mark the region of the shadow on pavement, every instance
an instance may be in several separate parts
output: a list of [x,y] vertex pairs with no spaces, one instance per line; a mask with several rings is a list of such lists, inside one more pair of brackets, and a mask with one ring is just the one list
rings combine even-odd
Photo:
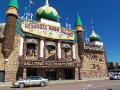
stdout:
[[108,90],[112,90],[114,89],[108,88],[106,89]]

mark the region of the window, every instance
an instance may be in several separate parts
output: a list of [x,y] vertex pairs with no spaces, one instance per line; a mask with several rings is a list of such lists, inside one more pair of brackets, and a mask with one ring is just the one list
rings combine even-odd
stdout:
[[56,42],[52,41],[46,41],[45,48],[46,46],[45,51],[45,59],[51,61],[57,60],[56,59],[57,47]]
[[101,57],[99,60],[101,63],[103,61]]
[[72,45],[67,43],[63,43],[65,44],[62,44],[62,58],[66,61],[72,61]]
[[38,40],[34,39],[27,39],[26,42],[26,55],[27,59],[31,59],[39,57],[38,56],[38,49],[39,43],[38,45]]

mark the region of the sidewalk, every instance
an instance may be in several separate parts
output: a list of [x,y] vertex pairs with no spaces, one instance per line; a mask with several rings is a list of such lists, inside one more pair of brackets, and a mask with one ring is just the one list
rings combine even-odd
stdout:
[[1,81],[0,83],[0,87],[11,87],[12,85],[12,83],[8,82],[2,83]]
[[[54,81],[49,81],[48,85],[49,84],[50,85],[58,84],[67,83],[71,83],[84,81],[86,80],[52,80]],[[12,82],[6,82],[4,83],[0,82],[0,87],[12,87]]]
[[[95,80],[52,80],[54,81],[49,81],[48,85],[63,84],[63,83],[66,84],[78,82],[84,82],[91,81],[95,81]],[[12,87],[12,82],[6,82],[4,83],[0,82],[0,87]],[[97,81],[99,80],[96,80],[96,82]]]

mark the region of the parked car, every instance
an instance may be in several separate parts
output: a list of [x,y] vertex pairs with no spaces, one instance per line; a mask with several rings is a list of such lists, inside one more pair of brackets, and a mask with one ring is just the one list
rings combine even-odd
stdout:
[[112,80],[120,80],[120,73],[110,73],[109,75],[109,79]]
[[37,76],[31,76],[29,77],[25,80],[23,80],[21,79],[14,82],[13,83],[12,85],[15,87],[24,88],[26,86],[39,86],[43,87],[47,85],[48,83],[48,79],[44,79],[43,77]]

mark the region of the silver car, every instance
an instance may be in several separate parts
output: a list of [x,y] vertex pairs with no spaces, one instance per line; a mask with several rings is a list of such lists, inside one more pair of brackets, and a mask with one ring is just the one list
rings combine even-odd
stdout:
[[109,76],[110,80],[120,80],[120,73],[110,73]]
[[47,85],[48,83],[48,79],[44,79],[43,77],[37,76],[31,76],[29,77],[25,80],[20,79],[22,80],[17,80],[15,83],[14,81],[12,85],[16,87],[23,88],[26,86],[39,86],[43,87]]

